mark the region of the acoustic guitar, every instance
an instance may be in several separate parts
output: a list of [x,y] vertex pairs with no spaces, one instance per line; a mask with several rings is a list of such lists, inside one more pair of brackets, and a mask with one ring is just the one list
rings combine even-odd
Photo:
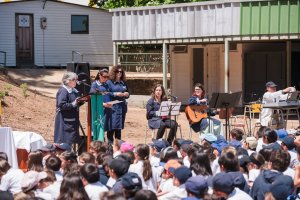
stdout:
[[197,123],[197,122],[201,121],[201,119],[209,117],[207,115],[206,109],[209,107],[206,105],[190,105],[185,108],[185,113],[187,118],[191,124]]

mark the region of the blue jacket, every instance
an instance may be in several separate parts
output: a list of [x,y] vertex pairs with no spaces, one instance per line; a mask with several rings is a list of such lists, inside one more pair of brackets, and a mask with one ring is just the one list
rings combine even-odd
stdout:
[[161,117],[157,116],[156,115],[156,110],[157,112],[160,108],[160,103],[155,101],[153,97],[151,97],[148,101],[146,107],[147,112],[146,117],[148,120],[148,126],[152,129],[156,129],[160,128],[161,121],[162,121]]
[[56,95],[56,115],[55,120],[54,139],[54,143],[67,143],[71,145],[73,144],[71,143],[77,143],[80,141],[79,132],[79,110],[78,106],[73,106],[72,103],[77,97],[78,96],[78,92],[74,89],[73,89],[69,92],[65,87],[61,87],[58,91]]
[[189,98],[188,103],[190,105],[207,105],[207,102],[197,102],[197,99],[198,97],[194,95],[193,96]]
[[260,174],[256,179],[253,184],[253,186],[250,192],[250,196],[255,200],[262,200],[266,199],[264,197],[265,193],[270,191],[271,184],[273,183],[278,176],[282,175],[282,173],[278,171],[272,170],[263,170]]
[[119,130],[124,128],[125,119],[127,111],[127,104],[126,99],[130,98],[128,97],[118,97],[114,95],[114,93],[119,92],[129,92],[128,87],[126,83],[122,81],[116,82],[117,81],[108,80],[107,83],[109,90],[112,94],[111,99],[112,101],[116,100],[123,101],[120,103],[114,104],[112,108],[111,119],[108,119],[107,122],[107,130],[111,131],[112,130]]

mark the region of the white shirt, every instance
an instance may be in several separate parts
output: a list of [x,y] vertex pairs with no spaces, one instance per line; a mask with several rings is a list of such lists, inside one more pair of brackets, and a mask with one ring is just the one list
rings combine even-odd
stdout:
[[219,157],[218,157],[211,163],[211,167],[213,175],[215,175],[221,171],[220,168],[218,161]]
[[185,188],[185,185],[183,184],[178,187],[176,187],[173,191],[159,197],[157,198],[160,200],[181,200],[182,198],[186,198],[187,196],[187,192]]
[[128,172],[133,172],[137,174],[141,178],[143,187],[144,189],[151,190],[156,193],[158,186],[158,184],[161,180],[161,176],[160,178],[161,172],[162,171],[158,168],[154,167],[150,168],[152,169],[152,176],[149,180],[145,181],[143,177],[143,161],[139,161],[135,164],[131,164],[129,168]]
[[240,188],[235,188],[230,194],[227,199],[228,200],[253,200],[252,197],[245,192],[239,189]]
[[184,166],[188,167],[189,169],[190,167],[190,160],[189,162],[188,156],[186,156],[183,158],[183,162]]
[[111,188],[113,187],[116,182],[116,180],[111,177],[110,176],[106,185]]
[[258,169],[251,169],[249,172],[249,176],[248,181],[250,182],[254,182],[257,177],[259,176],[260,172],[260,170]]
[[99,200],[100,194],[104,192],[108,191],[108,188],[99,182],[95,182],[97,183],[91,183],[85,186],[85,189],[88,195],[91,200]]
[[113,158],[115,158],[121,154],[121,152],[119,151],[117,151],[113,153]]
[[5,175],[3,175],[1,179],[0,190],[4,191],[8,191],[12,193],[13,194],[15,194],[21,191],[21,183],[24,176],[24,172],[22,170],[18,169],[10,168]]
[[294,180],[295,171],[289,167],[282,173],[285,175],[289,176]]
[[173,190],[177,189],[177,187],[173,185],[173,178],[168,178],[170,179],[162,179],[161,183],[159,187],[159,188],[162,192],[166,192],[175,191]]
[[54,171],[56,179],[56,181],[58,181],[62,182],[63,178],[63,173],[60,171]]
[[297,153],[291,150],[288,151],[291,157],[290,163],[289,167],[293,169],[299,164],[299,162],[298,158]]
[[[282,94],[282,90],[278,90],[280,91],[272,92],[266,92],[264,93],[262,102],[263,104],[277,102],[281,99],[284,99],[284,95]],[[260,122],[262,126],[268,126],[269,122],[270,122],[273,111],[271,108],[262,108],[260,118]]]
[[55,181],[54,183],[43,189],[43,192],[46,193],[50,194],[55,199],[57,199],[60,193],[61,181]]
[[263,149],[263,145],[265,145],[267,144],[264,144],[263,139],[264,138],[259,138],[257,141],[257,146],[256,151],[258,154],[260,150]]
[[151,166],[155,167],[159,167],[160,165],[160,159],[158,157],[154,156],[150,156],[149,158]]
[[44,199],[47,200],[54,200],[57,198],[54,198],[51,194],[47,193],[44,192],[39,189],[36,189],[38,190],[34,191],[35,197],[39,197]]

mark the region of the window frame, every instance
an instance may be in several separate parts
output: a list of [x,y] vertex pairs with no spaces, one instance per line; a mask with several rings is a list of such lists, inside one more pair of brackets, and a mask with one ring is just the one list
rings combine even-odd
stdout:
[[[89,34],[89,15],[83,15],[73,14],[75,15],[71,15],[71,34]],[[73,22],[72,24],[73,20],[73,17],[78,17],[78,16],[82,17],[86,17],[87,21],[87,30],[83,31],[73,31],[73,25],[72,27]]]

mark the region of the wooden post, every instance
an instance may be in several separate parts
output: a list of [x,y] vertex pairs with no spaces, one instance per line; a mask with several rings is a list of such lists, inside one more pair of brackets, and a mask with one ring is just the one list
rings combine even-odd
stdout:
[[87,118],[87,152],[89,152],[90,145],[91,141],[91,99],[89,95],[88,105]]

